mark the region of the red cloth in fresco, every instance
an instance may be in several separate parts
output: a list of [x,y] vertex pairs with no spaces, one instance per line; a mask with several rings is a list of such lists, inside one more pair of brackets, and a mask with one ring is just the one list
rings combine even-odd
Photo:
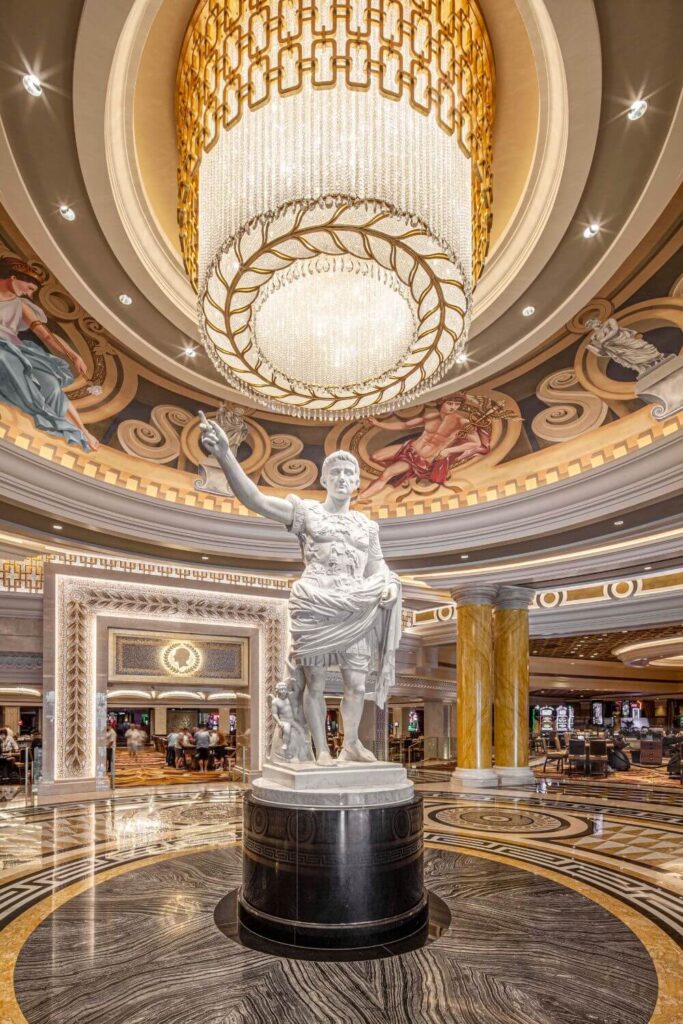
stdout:
[[479,450],[465,453],[453,453],[447,456],[434,459],[426,459],[416,451],[412,440],[406,441],[394,455],[380,459],[374,459],[378,464],[387,467],[400,461],[409,463],[410,468],[393,481],[394,485],[400,484],[411,478],[428,481],[439,484],[445,483],[452,468],[459,463],[469,460],[474,454],[487,454],[490,449],[491,433],[482,427],[476,428],[481,443]]

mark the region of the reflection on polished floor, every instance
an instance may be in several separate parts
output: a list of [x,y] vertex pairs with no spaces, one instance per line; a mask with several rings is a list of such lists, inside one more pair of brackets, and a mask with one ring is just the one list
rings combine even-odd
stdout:
[[416,773],[417,787],[425,799],[426,884],[452,914],[448,928],[425,948],[384,959],[350,962],[287,960],[245,948],[218,930],[213,918],[217,904],[240,884],[241,787],[233,786],[134,795],[42,808],[25,808],[16,800],[0,811],[0,919],[5,929],[1,955],[0,1016],[4,1024],[150,1024],[171,1021],[235,1024],[243,1022],[462,1022],[466,1024],[590,1024],[673,1024],[683,1018],[683,971],[678,947],[683,937],[683,790],[639,792],[633,800],[605,787],[566,783],[484,794],[460,791],[429,773]]

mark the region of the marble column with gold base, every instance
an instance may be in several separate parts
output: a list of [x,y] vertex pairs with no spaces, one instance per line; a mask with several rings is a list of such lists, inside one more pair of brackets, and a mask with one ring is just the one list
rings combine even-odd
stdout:
[[492,630],[492,606],[498,587],[486,585],[466,585],[453,591],[452,595],[457,605],[457,767],[452,778],[458,785],[475,788],[498,786],[498,778],[492,766],[493,639]]
[[495,603],[494,628],[494,690],[495,770],[504,785],[521,785],[532,784],[536,781],[529,765],[529,606],[534,594],[534,589],[519,586],[505,585],[499,588]]

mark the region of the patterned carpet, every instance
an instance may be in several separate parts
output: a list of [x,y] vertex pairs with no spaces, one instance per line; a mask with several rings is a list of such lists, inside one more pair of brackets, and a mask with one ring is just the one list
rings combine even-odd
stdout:
[[242,769],[216,770],[205,773],[199,771],[180,768],[171,768],[166,765],[164,756],[150,747],[138,754],[136,762],[132,760],[127,750],[119,748],[116,752],[115,778],[117,787],[136,787],[148,785],[171,786],[223,781],[242,781]]

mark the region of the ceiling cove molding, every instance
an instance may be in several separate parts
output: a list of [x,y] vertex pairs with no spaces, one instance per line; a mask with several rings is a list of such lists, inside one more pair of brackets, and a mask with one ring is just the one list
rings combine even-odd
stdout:
[[[556,332],[562,329],[573,316],[593,299],[623,264],[625,254],[631,253],[663,212],[680,186],[680,169],[683,164],[683,92],[671,121],[666,141],[659,153],[657,161],[636,203],[621,230],[616,234],[603,256],[575,290],[544,320],[532,331],[497,355],[458,377],[458,388],[466,389],[503,372],[538,349]],[[430,393],[430,398],[440,397],[453,389],[453,381],[441,384]],[[474,326],[472,336],[477,333]]]
[[174,252],[158,222],[147,199],[135,149],[133,105],[136,80],[146,40],[163,0],[140,0],[103,4],[98,0],[86,0],[80,20],[74,62],[74,124],[79,160],[91,204],[109,245],[131,278],[139,283],[143,280],[146,297],[184,333],[198,340],[196,297],[178,253]]
[[222,384],[212,381],[162,352],[120,318],[112,308],[100,298],[64,255],[29,193],[13,154],[4,124],[0,119],[0,202],[33,249],[62,285],[84,309],[100,323],[127,350],[172,379],[181,379],[185,385],[224,399],[235,399],[235,393]]
[[[604,536],[580,545],[565,545],[513,557],[488,560],[484,566],[455,570],[451,573],[412,574],[424,582],[446,590],[456,586],[492,581],[503,584],[526,584],[530,581],[535,585],[590,579],[596,575],[596,567],[600,574],[611,572],[617,575],[627,572],[627,565],[640,565],[646,562],[664,562],[679,557],[683,545],[682,522],[679,516],[627,531],[621,531],[613,537]],[[632,546],[624,547],[623,541],[637,541]]]
[[11,618],[42,619],[43,613],[43,599],[42,594],[34,594],[18,593],[0,590],[0,618],[5,619]]
[[[575,477],[486,505],[381,522],[382,546],[388,558],[421,558],[446,554],[458,561],[458,581],[462,582],[459,550],[476,551],[492,544],[514,543],[547,536],[671,497],[683,491],[682,437],[676,432],[631,455]],[[0,440],[0,493],[12,494],[14,503],[54,518],[103,533],[153,544],[257,560],[272,559],[299,564],[299,545],[285,530],[258,517],[217,514],[173,505],[87,478]],[[538,566],[540,580],[564,573],[561,549],[546,570]],[[499,582],[520,578],[515,572],[507,577],[499,572]],[[525,568],[521,578],[528,579],[537,575]],[[574,558],[567,561],[566,568],[571,574]],[[643,561],[640,552],[635,552],[633,561]],[[442,581],[431,576],[435,585],[446,586]],[[593,547],[601,542],[597,539],[586,546]]]
[[[574,215],[589,174],[599,128],[602,88],[602,64],[599,31],[594,9],[590,4],[547,5],[541,0],[518,0],[517,6],[526,26],[536,65],[540,106],[536,150],[526,186],[516,209],[503,234],[490,254],[474,297],[474,314],[470,338],[474,338],[489,326],[525,292],[558,246]],[[581,116],[569,115],[580,110]]]

